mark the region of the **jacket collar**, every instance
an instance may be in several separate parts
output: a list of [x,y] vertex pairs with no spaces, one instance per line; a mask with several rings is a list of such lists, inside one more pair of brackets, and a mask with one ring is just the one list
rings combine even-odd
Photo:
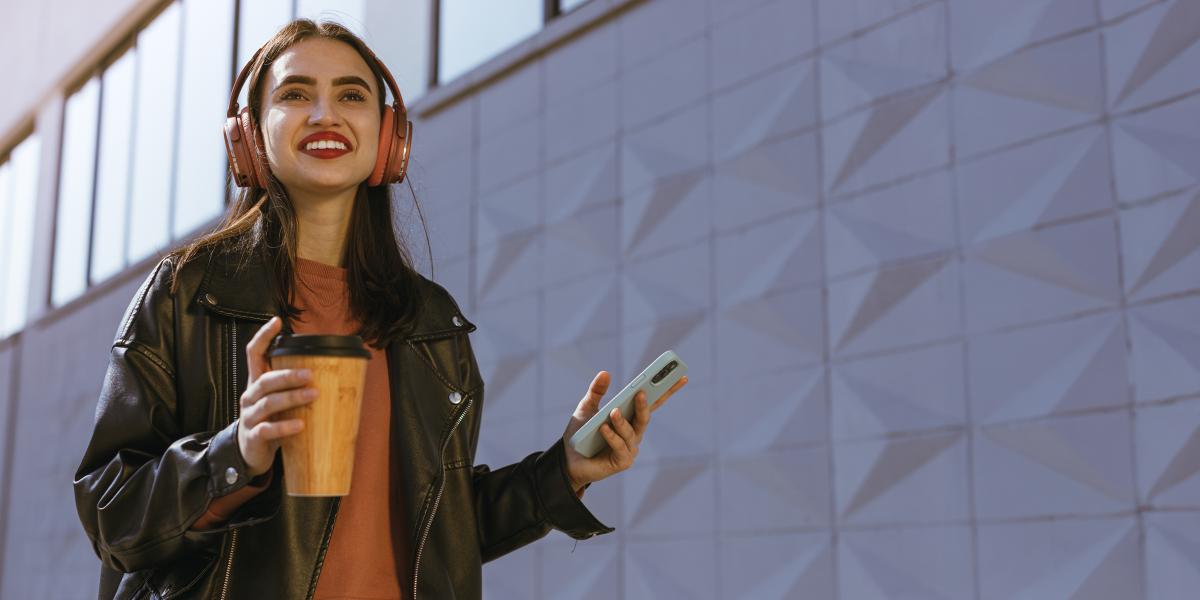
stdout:
[[247,260],[222,252],[214,252],[209,254],[204,274],[194,298],[195,302],[220,315],[265,322],[277,313],[271,295],[265,292],[269,274],[260,256],[256,254]]
[[[226,253],[210,253],[203,277],[192,300],[214,313],[229,317],[265,322],[279,313],[271,295],[266,292],[270,274],[262,258],[258,255],[245,259]],[[430,339],[474,331],[477,327],[465,318],[452,296],[440,285],[418,275],[419,315],[412,330],[407,337],[411,340]]]

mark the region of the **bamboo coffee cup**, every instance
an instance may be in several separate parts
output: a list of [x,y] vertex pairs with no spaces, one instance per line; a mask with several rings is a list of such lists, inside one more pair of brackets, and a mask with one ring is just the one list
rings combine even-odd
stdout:
[[318,397],[310,403],[277,413],[276,420],[300,419],[306,424],[300,433],[283,438],[282,445],[285,487],[289,496],[343,496],[349,494],[367,365],[370,355],[359,335],[279,335],[268,355],[272,369],[309,369],[312,374],[312,384],[318,391]]

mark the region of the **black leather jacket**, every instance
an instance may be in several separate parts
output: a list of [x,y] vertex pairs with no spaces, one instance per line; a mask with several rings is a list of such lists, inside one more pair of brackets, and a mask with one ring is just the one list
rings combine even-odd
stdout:
[[[223,528],[203,531],[189,530],[214,498],[239,489],[248,483],[236,436],[239,398],[246,385],[245,344],[276,311],[263,291],[264,267],[258,260],[236,269],[234,260],[210,253],[182,267],[177,294],[168,293],[174,259],[163,259],[135,294],[117,333],[97,410],[94,433],[74,480],[75,503],[83,526],[103,564],[100,598],[205,598],[238,599],[311,598],[338,510],[337,499],[288,497],[282,490],[281,462],[277,456],[271,486],[239,509]],[[397,570],[406,595],[427,600],[481,597],[481,564],[543,537],[553,527],[578,540],[613,531],[595,518],[569,488],[562,440],[497,471],[474,463],[482,411],[483,384],[467,335],[476,328],[465,319],[451,295],[437,283],[421,278],[421,314],[413,333],[386,348],[392,407],[391,446],[402,531],[379,532],[395,536],[398,545]]]

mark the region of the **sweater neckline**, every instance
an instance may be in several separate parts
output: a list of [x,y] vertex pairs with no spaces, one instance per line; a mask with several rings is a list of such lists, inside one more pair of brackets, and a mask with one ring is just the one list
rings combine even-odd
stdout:
[[299,276],[338,281],[344,283],[347,279],[347,268],[327,264],[297,256],[295,264],[296,271]]

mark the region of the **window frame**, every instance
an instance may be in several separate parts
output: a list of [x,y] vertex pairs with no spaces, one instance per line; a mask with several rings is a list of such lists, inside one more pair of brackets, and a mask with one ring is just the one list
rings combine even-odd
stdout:
[[[427,89],[431,90],[448,85],[459,78],[439,83],[442,63],[439,51],[441,34],[441,11],[442,0],[431,0],[431,11],[429,61]],[[541,26],[543,29],[555,19],[565,14],[561,6],[561,0],[542,0],[542,22]],[[585,0],[568,12],[572,12],[591,0]],[[513,45],[501,50],[492,56],[500,55]],[[478,64],[482,64],[492,57],[488,57]]]

